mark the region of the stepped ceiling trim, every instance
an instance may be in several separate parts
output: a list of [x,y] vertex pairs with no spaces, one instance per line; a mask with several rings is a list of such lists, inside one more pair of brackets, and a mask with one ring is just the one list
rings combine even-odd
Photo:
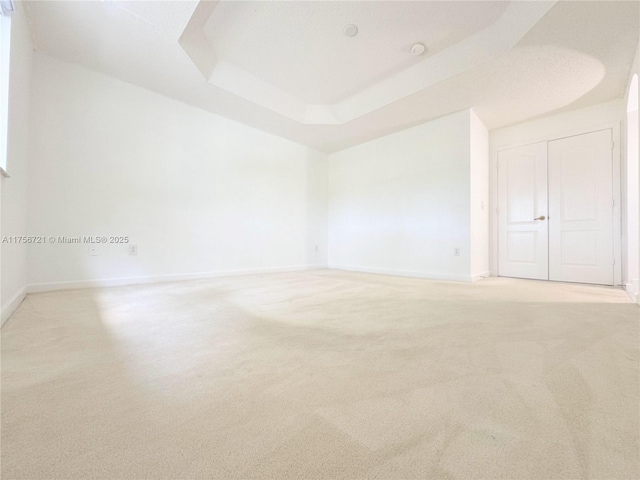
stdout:
[[206,31],[221,2],[201,0],[195,9],[179,40],[181,46],[208,82],[215,86],[302,124],[317,125],[338,125],[346,123],[488,62],[511,50],[554,5],[556,1],[524,2],[510,2],[499,17],[491,24],[443,50],[427,56],[414,64],[348,96],[340,101],[328,104],[311,104],[218,56]]

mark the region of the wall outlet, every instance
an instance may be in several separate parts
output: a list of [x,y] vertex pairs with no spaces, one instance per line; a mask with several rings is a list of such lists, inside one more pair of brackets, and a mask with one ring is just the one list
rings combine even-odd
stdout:
[[98,255],[97,248],[95,245],[89,245],[88,250],[88,255],[91,256],[96,256]]
[[138,251],[137,246],[133,244],[128,246],[128,254],[131,255],[137,255]]
[[460,256],[460,249],[461,248],[458,247],[454,248],[454,256]]
[[315,252],[318,252],[319,250],[319,249],[318,245],[315,245]]

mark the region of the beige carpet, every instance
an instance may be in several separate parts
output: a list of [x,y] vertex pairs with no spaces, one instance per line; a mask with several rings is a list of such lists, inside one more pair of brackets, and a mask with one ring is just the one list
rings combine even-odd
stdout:
[[620,289],[495,278],[471,285],[332,271],[315,271],[106,289],[66,291],[30,295],[2,330],[2,479],[40,479],[339,478],[536,479],[635,479],[639,478],[639,310]]

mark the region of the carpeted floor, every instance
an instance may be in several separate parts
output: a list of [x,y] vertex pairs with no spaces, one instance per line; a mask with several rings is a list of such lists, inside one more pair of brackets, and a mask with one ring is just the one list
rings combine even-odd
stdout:
[[324,270],[94,290],[63,291],[30,295],[2,330],[2,479],[322,478],[439,479],[639,479],[640,388],[639,383],[640,310],[621,289],[497,278],[472,285]]

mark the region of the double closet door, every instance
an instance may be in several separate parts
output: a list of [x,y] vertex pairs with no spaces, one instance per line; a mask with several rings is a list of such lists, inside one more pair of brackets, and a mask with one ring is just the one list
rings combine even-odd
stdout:
[[614,280],[612,131],[608,129],[595,132],[503,150],[498,153],[498,272],[499,276],[612,285]]

